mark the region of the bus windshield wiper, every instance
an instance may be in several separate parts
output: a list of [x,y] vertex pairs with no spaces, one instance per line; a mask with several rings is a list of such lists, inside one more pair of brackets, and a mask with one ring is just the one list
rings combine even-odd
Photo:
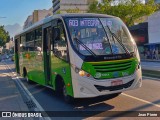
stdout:
[[77,38],[74,38],[78,44],[83,46],[87,51],[96,57],[98,56],[89,48],[82,42]]
[[126,53],[130,54],[130,53],[126,47],[125,47],[121,41],[110,29],[108,25],[107,26],[107,27],[109,31],[113,37],[114,39],[115,37],[118,42],[123,48],[126,52]]

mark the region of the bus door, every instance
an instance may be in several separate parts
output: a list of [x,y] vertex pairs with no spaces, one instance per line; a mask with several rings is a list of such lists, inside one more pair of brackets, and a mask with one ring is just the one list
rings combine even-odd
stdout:
[[15,41],[15,50],[14,48],[15,52],[14,56],[15,58],[16,68],[16,72],[19,73],[20,73],[19,62],[19,52],[20,46],[19,48],[20,44],[20,38],[16,38]]
[[46,85],[52,85],[51,80],[51,46],[52,32],[52,27],[48,27],[43,29],[44,35],[43,45],[44,57],[44,73],[45,75]]

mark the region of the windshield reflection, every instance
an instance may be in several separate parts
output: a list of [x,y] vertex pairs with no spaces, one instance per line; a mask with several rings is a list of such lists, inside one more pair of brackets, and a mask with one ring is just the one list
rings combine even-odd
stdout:
[[[66,19],[72,41],[75,47],[81,54],[86,55],[93,55],[93,53],[96,55],[105,55],[118,54],[122,54],[127,53],[128,50],[129,52],[129,53],[134,51],[134,46],[128,31],[127,30],[127,29],[121,20],[117,18],[68,18]],[[77,40],[80,41],[82,44],[77,43],[76,39]],[[117,37],[118,39],[120,41],[117,41]],[[93,52],[92,54],[90,53]],[[114,37],[113,35],[114,33]],[[89,47],[89,51],[88,49]]]

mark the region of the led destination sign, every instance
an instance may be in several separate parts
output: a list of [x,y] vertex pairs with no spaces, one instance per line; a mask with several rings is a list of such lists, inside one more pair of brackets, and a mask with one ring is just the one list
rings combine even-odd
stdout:
[[69,26],[74,26],[72,27],[81,26],[83,27],[84,26],[91,26],[91,27],[95,26],[99,26],[100,24],[99,20],[97,19],[86,19],[82,20],[69,20]]
[[[89,49],[94,50],[102,50],[103,48],[102,43],[94,43],[92,44],[85,44],[85,47],[86,45]],[[79,49],[82,50],[87,50],[82,46],[80,44]]]

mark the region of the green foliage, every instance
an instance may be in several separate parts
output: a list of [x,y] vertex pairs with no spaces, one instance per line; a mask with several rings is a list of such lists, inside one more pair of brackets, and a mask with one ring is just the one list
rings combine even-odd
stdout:
[[59,10],[55,13],[57,14],[61,14],[61,11]]
[[118,3],[117,0],[104,0],[100,3],[97,2],[93,2],[89,7],[88,13],[95,13],[106,14],[115,16],[119,17],[125,22],[127,26],[129,26],[133,25],[135,20],[139,19],[140,17],[147,16],[155,12],[159,7],[158,5],[154,4],[154,0],[148,0],[150,1],[146,4],[144,4],[140,1],[142,0],[118,0]]
[[66,12],[69,13],[79,13],[80,11],[80,9],[78,8],[74,8],[76,9],[67,9]]
[[4,28],[4,26],[0,26],[0,46],[4,46],[5,44],[5,43],[9,42],[10,38],[8,31],[7,32]]

